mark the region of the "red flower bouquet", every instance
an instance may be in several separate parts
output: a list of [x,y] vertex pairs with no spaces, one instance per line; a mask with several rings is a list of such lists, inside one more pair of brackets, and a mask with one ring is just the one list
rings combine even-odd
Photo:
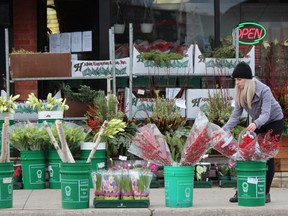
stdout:
[[253,132],[243,131],[239,136],[239,155],[242,160],[252,160],[255,152],[255,148],[257,139],[256,138],[256,134]]
[[183,149],[181,153],[181,157],[180,161],[173,161],[169,147],[164,137],[156,126],[155,124],[148,124],[140,128],[139,127],[139,131],[133,139],[132,143],[128,151],[133,154],[141,158],[157,165],[164,166],[170,166],[175,164],[187,166],[188,165],[193,165],[200,161],[203,156],[209,149],[213,147],[214,143],[212,140],[217,136],[212,133],[211,125],[208,120],[204,113],[200,112],[194,123]]
[[215,137],[213,141],[215,144],[213,148],[221,154],[229,158],[231,158],[238,150],[238,143],[229,131],[226,131],[222,129],[222,128],[215,124],[211,123],[214,130]]
[[163,166],[166,165],[171,165],[172,163],[172,159],[168,144],[167,143],[163,136],[155,124],[148,124],[144,126],[139,128],[139,131],[132,140],[132,143],[128,151],[133,154],[141,158],[157,165]]
[[254,157],[259,160],[267,160],[267,159],[275,157],[279,151],[279,144],[278,142],[279,134],[272,136],[271,137],[272,131],[272,129],[265,134],[258,134],[257,137],[257,142],[255,151],[255,155]]

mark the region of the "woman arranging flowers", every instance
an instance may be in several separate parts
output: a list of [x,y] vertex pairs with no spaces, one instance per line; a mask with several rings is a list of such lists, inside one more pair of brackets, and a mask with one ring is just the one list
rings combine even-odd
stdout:
[[[235,127],[239,120],[242,114],[245,109],[252,118],[252,122],[248,126],[246,130],[250,132],[254,132],[257,134],[262,133],[266,133],[270,130],[272,130],[272,136],[277,135],[281,135],[283,128],[284,122],[283,117],[283,113],[280,105],[275,99],[272,94],[270,88],[258,80],[252,77],[252,72],[250,66],[244,62],[240,62],[235,68],[232,74],[233,79],[235,79],[235,104],[233,112],[228,121],[223,127],[224,131],[225,130],[231,131]],[[274,159],[270,158],[267,162],[268,168],[266,178],[266,203],[271,202],[270,195],[270,188],[274,175]],[[230,199],[230,202],[238,202],[238,198],[237,193]]]

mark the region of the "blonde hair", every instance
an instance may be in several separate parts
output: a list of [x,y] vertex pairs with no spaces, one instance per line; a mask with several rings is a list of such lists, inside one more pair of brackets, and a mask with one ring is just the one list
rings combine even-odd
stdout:
[[236,102],[237,102],[240,107],[244,108],[246,104],[247,106],[248,104],[249,109],[251,109],[252,100],[254,96],[255,92],[256,85],[255,84],[255,78],[251,79],[246,79],[245,82],[244,89],[239,89],[236,85],[235,88],[235,93],[234,97]]

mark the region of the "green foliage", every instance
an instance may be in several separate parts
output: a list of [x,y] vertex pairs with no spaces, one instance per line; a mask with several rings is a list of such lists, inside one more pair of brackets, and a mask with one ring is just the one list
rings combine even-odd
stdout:
[[183,58],[183,55],[182,55],[178,53],[173,52],[167,53],[163,52],[156,50],[158,51],[142,52],[137,56],[138,60],[138,62],[150,61],[154,61],[156,65],[160,67],[167,66],[169,61],[174,60],[178,60]]
[[34,93],[30,93],[28,96],[26,103],[26,104],[39,112],[40,111],[60,111],[64,112],[64,111],[69,109],[69,107],[66,103],[66,99],[60,98],[58,99],[54,97],[53,98],[51,93],[48,93],[47,98],[45,101],[37,98]]
[[145,120],[149,123],[154,123],[163,135],[167,132],[172,132],[185,125],[187,121],[186,118],[181,116],[181,114],[180,110],[176,105],[175,99],[168,99],[161,97],[160,97],[158,92],[156,92],[157,96],[155,101],[155,105],[153,108],[151,116]]
[[181,127],[177,129],[174,131],[169,131],[171,132],[166,131],[166,132],[164,135],[164,137],[170,149],[171,154],[173,161],[178,162],[180,161],[182,152],[188,136],[191,128],[187,126],[188,127]]
[[230,169],[228,164],[220,164],[217,169],[217,173],[218,172],[220,176],[228,176],[229,175],[229,171]]
[[27,122],[29,123],[17,123],[10,127],[10,141],[13,146],[17,149],[21,151],[22,150],[44,150],[49,145],[50,141],[50,139],[44,127],[39,126],[41,125],[34,124]]
[[20,96],[19,94],[14,96],[12,95],[11,94],[9,98],[5,97],[7,96],[1,97],[0,98],[0,113],[6,112],[14,114],[16,109],[17,109],[17,106],[15,102]]
[[[71,122],[64,122],[63,120],[62,125],[65,134],[65,138],[68,146],[72,154],[72,155],[76,155],[79,152],[80,148],[80,144],[85,140],[86,134],[85,129],[81,126]],[[61,146],[61,144],[57,131],[56,125],[55,124],[51,126],[51,128],[52,132],[59,146]],[[51,145],[53,144],[50,141]]]
[[231,114],[232,114],[233,108],[230,103],[230,102],[232,98],[227,95],[224,88],[223,90],[222,88],[218,89],[216,88],[215,92],[213,95],[209,90],[208,94],[208,98],[204,100],[206,100],[207,104],[206,106],[202,106],[201,109],[207,117],[209,121],[214,123],[220,126],[223,126],[228,120]]
[[72,89],[70,85],[66,84],[68,85],[63,85],[62,88],[61,88],[65,95],[65,97],[66,97],[73,101],[80,102],[87,104],[91,104],[100,92],[102,92],[102,93],[104,92],[100,90],[98,91],[91,89],[91,87],[86,85],[80,85],[79,88],[75,89]]

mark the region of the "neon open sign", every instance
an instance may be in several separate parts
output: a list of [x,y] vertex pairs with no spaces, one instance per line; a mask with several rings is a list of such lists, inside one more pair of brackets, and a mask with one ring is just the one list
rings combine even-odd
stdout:
[[242,44],[250,45],[257,44],[266,36],[266,31],[265,27],[260,24],[253,22],[242,22],[244,23],[240,23],[235,29],[239,29],[239,43]]

